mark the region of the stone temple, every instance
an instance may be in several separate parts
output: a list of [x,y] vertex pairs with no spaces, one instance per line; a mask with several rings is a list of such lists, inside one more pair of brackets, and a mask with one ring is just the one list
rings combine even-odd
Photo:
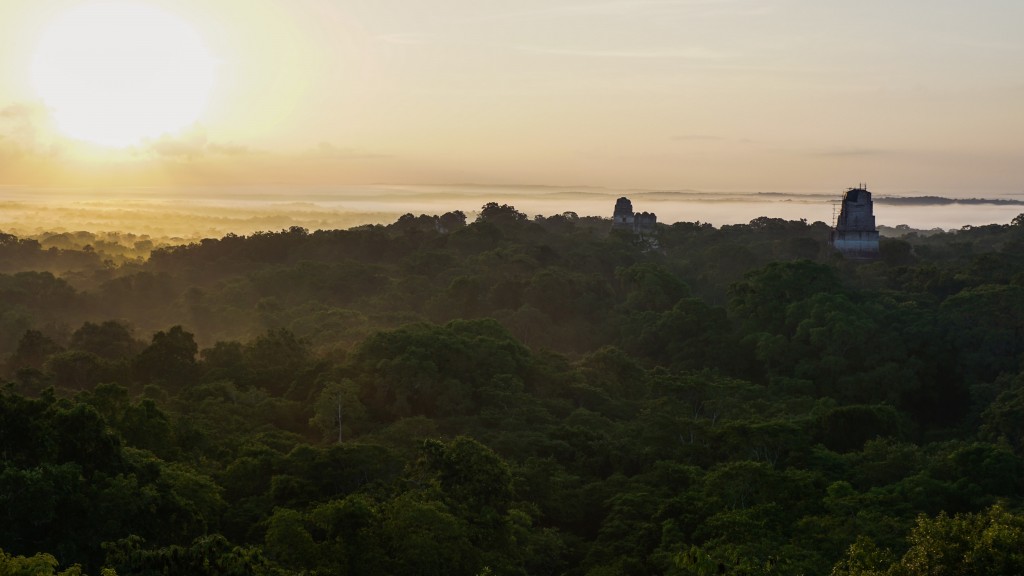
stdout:
[[612,230],[618,230],[631,231],[638,234],[646,234],[654,232],[656,228],[657,219],[656,214],[646,212],[634,213],[631,201],[625,197],[621,197],[617,199],[613,215]]
[[871,195],[864,185],[860,187],[847,189],[843,197],[840,214],[831,233],[830,244],[847,258],[854,259],[876,259],[879,255],[879,233],[876,228]]

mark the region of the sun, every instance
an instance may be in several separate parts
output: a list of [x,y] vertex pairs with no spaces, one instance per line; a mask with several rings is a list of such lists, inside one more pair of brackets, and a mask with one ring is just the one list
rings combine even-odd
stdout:
[[31,67],[32,83],[38,95],[51,111],[58,129],[69,137],[111,147],[125,147],[188,128],[196,122],[204,111],[215,80],[217,63],[194,28],[175,15],[141,2],[90,2],[69,10],[50,23],[39,42]]

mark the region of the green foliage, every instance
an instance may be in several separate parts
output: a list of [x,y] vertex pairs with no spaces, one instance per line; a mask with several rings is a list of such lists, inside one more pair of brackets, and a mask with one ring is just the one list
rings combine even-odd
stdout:
[[1024,350],[1024,300],[1024,286],[1012,285],[984,285],[972,288],[968,288],[949,298],[942,305],[942,312],[950,320],[952,332],[962,351],[962,362],[966,372],[982,380],[991,380],[1003,372],[1015,373],[1021,369],[1021,360]]
[[674,574],[938,574],[1019,572],[1019,510],[1024,496],[1020,305],[1024,244],[1018,224],[885,239],[879,263],[832,261],[820,241],[828,226],[766,218],[717,229],[702,223],[661,224],[650,239],[609,233],[607,220],[567,214],[530,219],[511,206],[491,203],[467,226],[465,214],[404,216],[392,225],[312,232],[296,228],[156,249],[149,260],[106,265],[78,249],[88,236],[51,234],[43,244],[0,235],[0,355],[8,382],[0,392],[0,562],[39,574],[117,571],[122,574]]
[[141,342],[135,339],[130,329],[122,324],[114,321],[106,321],[98,325],[90,322],[86,322],[72,334],[69,347],[73,349],[90,353],[107,360],[113,361],[125,359],[139,353],[144,347]]
[[857,540],[848,548],[845,557],[834,566],[831,573],[832,576],[885,576],[888,572],[886,568],[894,562],[894,555],[890,550],[880,549],[874,541],[864,536],[858,536]]
[[652,263],[642,263],[617,270],[616,274],[619,280],[624,286],[626,293],[625,306],[631,309],[640,311],[647,310],[662,311],[668,309],[681,299],[689,295],[689,290],[687,286],[663,267]]
[[527,221],[527,215],[518,211],[512,206],[504,204],[499,205],[497,202],[489,202],[483,206],[477,218],[477,222],[489,222],[499,224],[511,224]]
[[881,550],[869,539],[862,538],[849,548],[844,559],[837,564],[832,573],[836,576],[919,576],[940,574],[953,576],[981,574],[1019,574],[1024,572],[1024,517],[1011,513],[998,505],[976,514],[959,514],[952,517],[942,513],[933,518],[922,515],[908,537],[909,548],[896,562],[891,551]]
[[997,441],[1001,440],[1006,442],[1020,455],[1024,455],[1024,376],[1018,376],[1013,382],[1010,387],[1001,393],[988,407],[983,415],[983,432],[989,440]]
[[460,436],[447,446],[433,441],[428,441],[423,448],[428,467],[437,471],[441,489],[446,493],[452,502],[485,520],[496,515],[501,516],[507,512],[511,502],[511,473],[507,465],[491,450],[471,438]]
[[875,406],[849,405],[835,408],[821,415],[819,422],[820,430],[818,438],[829,449],[839,452],[847,452],[851,450],[858,450],[869,440],[880,437],[887,438],[899,438],[905,434],[906,425],[898,412],[890,406]]
[[[65,570],[58,571],[59,562],[51,555],[44,553],[38,553],[30,557],[9,555],[0,548],[0,576],[83,576],[80,565],[74,565]],[[104,569],[100,572],[100,576],[117,576],[114,570]]]
[[172,387],[181,387],[191,382],[196,376],[196,356],[199,351],[193,334],[186,331],[179,325],[173,327],[166,332],[160,331],[153,335],[151,344],[140,352],[134,361],[134,369],[136,380],[143,382],[159,382]]
[[143,547],[146,541],[135,536],[105,544],[106,562],[121,574],[145,576],[164,574],[194,574],[204,576],[269,576],[281,574],[267,562],[259,550],[254,548],[233,546],[221,535],[199,537],[186,546],[171,546],[153,549]]
[[7,369],[12,373],[20,370],[29,369],[41,370],[45,362],[49,357],[62,351],[61,347],[51,338],[36,330],[26,330],[19,341],[16,349],[9,359]]
[[795,327],[786,321],[787,307],[817,294],[837,292],[841,286],[835,272],[831,267],[806,260],[792,262],[776,262],[746,275],[743,281],[730,287],[730,312],[752,329],[772,333],[791,334]]
[[354,355],[353,366],[360,375],[361,397],[372,410],[391,419],[416,415],[437,416],[454,416],[474,413],[487,399],[486,389],[497,382],[498,387],[506,375],[522,381],[529,377],[529,353],[493,320],[457,321],[442,327],[427,325],[412,325],[395,331],[379,333],[365,341]]

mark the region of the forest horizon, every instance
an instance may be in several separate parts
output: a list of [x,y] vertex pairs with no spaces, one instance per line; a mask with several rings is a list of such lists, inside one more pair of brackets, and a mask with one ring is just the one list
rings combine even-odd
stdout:
[[[0,230],[27,236],[49,233],[88,232],[118,232],[138,234],[182,242],[233,234],[275,231],[297,226],[314,230],[390,224],[406,213],[435,215],[457,209],[473,217],[485,203],[495,201],[517,207],[531,218],[572,212],[582,216],[610,218],[617,197],[629,197],[640,211],[655,212],[662,223],[703,222],[716,226],[744,224],[760,216],[832,224],[845,187],[813,193],[627,189],[586,186],[548,186],[460,184],[423,186],[381,184],[360,186],[293,187],[280,185],[177,188],[147,187],[107,188],[39,188],[23,186],[1,186]],[[919,230],[956,230],[966,226],[1009,223],[1024,207],[1024,194],[988,194],[932,195],[919,192],[896,194],[875,190],[876,220],[883,229],[904,226]]]

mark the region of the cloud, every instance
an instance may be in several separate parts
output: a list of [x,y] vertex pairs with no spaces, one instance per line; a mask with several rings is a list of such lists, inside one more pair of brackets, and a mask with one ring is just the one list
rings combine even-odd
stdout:
[[211,142],[207,136],[205,130],[197,129],[180,135],[166,135],[156,139],[146,141],[141,147],[142,152],[154,155],[161,158],[188,161],[192,161],[214,156],[244,156],[258,153],[254,150],[241,145]]
[[0,108],[0,134],[8,138],[27,139],[34,139],[38,134],[46,118],[46,109],[35,104],[19,103]]
[[814,156],[837,157],[858,157],[879,156],[890,155],[896,153],[894,151],[882,149],[870,148],[831,148],[811,152],[810,155]]
[[9,105],[0,109],[0,119],[9,120],[23,120],[38,116],[40,113],[45,112],[45,108],[36,104],[19,103]]
[[65,146],[55,134],[49,112],[42,104],[22,102],[8,105],[0,108],[0,148],[4,156],[23,156],[36,155],[50,157],[60,154]]
[[325,141],[321,141],[313,148],[307,151],[304,155],[309,158],[322,159],[359,160],[387,158],[387,155],[376,153],[349,147],[340,147]]
[[54,158],[59,157],[89,159],[119,157],[123,159],[133,156],[137,159],[154,158],[190,161],[211,157],[245,156],[259,153],[251,148],[241,145],[211,141],[204,129],[198,128],[182,133],[148,140],[126,151],[105,149],[84,141],[73,140],[61,135],[54,127],[51,111],[40,103],[22,102],[0,107],[0,154],[7,158],[22,157]]
[[1017,206],[1024,205],[1024,200],[1000,198],[950,198],[938,196],[920,196],[916,197],[898,196],[881,196],[873,200],[877,203],[896,205],[928,206],[959,205],[986,205],[1009,206]]
[[[723,17],[727,18],[761,16],[772,11],[766,0],[610,0],[572,3],[563,3],[553,0],[545,7],[510,11],[484,12],[445,20],[450,25],[460,25],[471,29],[484,30],[491,25],[502,25],[504,33],[510,23],[534,23],[540,21],[571,20],[574,27],[583,19],[613,19],[617,21],[627,18],[638,17],[645,19]],[[669,51],[639,50],[635,51],[612,51],[603,54],[598,51],[578,51],[544,47],[501,45],[505,48],[549,54],[645,58],[698,57],[707,57],[706,51],[700,48]],[[377,35],[376,40],[394,45],[461,44],[468,43],[465,37],[457,38],[446,31],[437,33],[426,32],[422,25],[414,30],[401,30]]]
[[122,186],[191,186],[259,184],[320,185],[344,182],[368,182],[392,179],[421,180],[434,175],[432,166],[422,168],[395,161],[394,157],[361,149],[322,142],[295,149],[263,149],[237,143],[220,141],[201,127],[182,133],[151,139],[127,149],[112,149],[66,138],[53,129],[49,111],[43,106],[30,103],[0,104],[0,185],[117,187]]
[[418,33],[391,33],[389,34],[382,34],[375,37],[380,41],[391,44],[404,45],[418,45],[430,42],[438,38],[434,36]]
[[191,160],[199,158],[205,155],[206,143],[204,138],[177,138],[168,136],[164,136],[159,139],[147,142],[144,147],[146,151],[151,152],[158,156]]
[[762,4],[752,3],[746,0],[610,0],[606,1],[571,4],[524,11],[493,14],[477,18],[477,20],[495,20],[561,17],[598,16],[617,17],[636,14],[687,12],[691,14],[698,11],[706,15],[716,15],[737,16],[765,14],[770,9]]
[[519,46],[518,50],[531,53],[548,55],[585,57],[592,58],[641,59],[674,59],[697,60],[709,60],[725,58],[724,54],[701,47],[695,47],[671,49],[652,49],[618,50],[565,48],[529,46]]
[[221,144],[213,143],[207,145],[207,150],[215,154],[223,156],[243,156],[247,155],[258,154],[257,151],[247,146],[234,144]]
[[672,136],[671,140],[676,141],[712,141],[723,140],[724,138],[720,136],[700,134],[685,134],[683,135]]

